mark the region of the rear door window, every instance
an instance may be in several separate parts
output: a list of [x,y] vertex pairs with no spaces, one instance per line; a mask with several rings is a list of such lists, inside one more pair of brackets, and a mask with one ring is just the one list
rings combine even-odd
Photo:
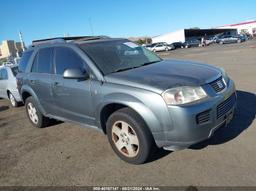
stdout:
[[7,80],[8,78],[8,74],[6,69],[2,69],[1,72],[1,79],[3,80]]
[[40,73],[46,73],[51,74],[52,72],[52,68],[53,52],[53,48],[42,48],[44,49],[40,49],[35,58],[33,64],[31,71],[31,72]]

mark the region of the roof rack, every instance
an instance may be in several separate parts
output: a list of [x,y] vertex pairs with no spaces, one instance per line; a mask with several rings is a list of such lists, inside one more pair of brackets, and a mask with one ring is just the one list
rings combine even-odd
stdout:
[[94,40],[105,38],[110,38],[106,36],[75,36],[73,37],[60,37],[52,38],[37,40],[33,40],[32,42],[32,46],[34,46],[42,44],[46,44],[63,43],[69,41],[75,41],[80,40],[78,41]]

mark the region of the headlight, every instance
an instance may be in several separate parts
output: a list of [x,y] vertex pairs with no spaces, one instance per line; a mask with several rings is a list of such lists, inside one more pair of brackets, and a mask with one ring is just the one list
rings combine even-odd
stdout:
[[179,87],[170,89],[166,91],[162,94],[163,98],[165,101],[167,105],[177,105],[189,103],[205,98],[207,95],[205,91],[204,91],[202,87],[194,87],[182,86],[184,87]]

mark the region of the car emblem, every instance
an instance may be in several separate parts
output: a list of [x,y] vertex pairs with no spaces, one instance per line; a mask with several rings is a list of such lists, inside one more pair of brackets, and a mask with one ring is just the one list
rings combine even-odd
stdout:
[[219,88],[223,88],[223,85],[221,81],[217,81],[217,84]]

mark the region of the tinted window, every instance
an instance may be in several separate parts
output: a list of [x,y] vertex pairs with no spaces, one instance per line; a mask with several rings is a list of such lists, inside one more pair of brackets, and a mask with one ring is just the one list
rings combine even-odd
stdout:
[[82,60],[72,49],[64,47],[57,47],[55,51],[55,56],[56,70],[56,74],[63,75],[64,71],[67,69],[78,69],[85,70],[84,65]]
[[7,69],[6,71],[6,69],[2,69],[0,72],[1,74],[0,75],[2,80],[8,79]]
[[27,65],[31,56],[33,52],[34,51],[26,51],[28,52],[24,52],[22,56],[21,60],[19,64],[19,72],[25,72]]
[[80,46],[85,53],[91,58],[104,75],[111,74],[109,73],[117,72],[134,68],[141,67],[145,65],[153,64],[162,60],[157,55],[143,47],[132,42],[125,40],[119,40],[101,41],[97,42],[85,43]]
[[16,76],[18,72],[18,67],[12,67],[11,70],[14,76]]
[[43,48],[45,49],[40,49],[35,58],[34,61],[31,72],[44,73],[52,73],[52,69],[51,71],[52,66],[53,52],[53,48]]
[[38,57],[38,53],[37,53],[34,59],[32,67],[31,72],[37,72],[38,64],[37,63]]

